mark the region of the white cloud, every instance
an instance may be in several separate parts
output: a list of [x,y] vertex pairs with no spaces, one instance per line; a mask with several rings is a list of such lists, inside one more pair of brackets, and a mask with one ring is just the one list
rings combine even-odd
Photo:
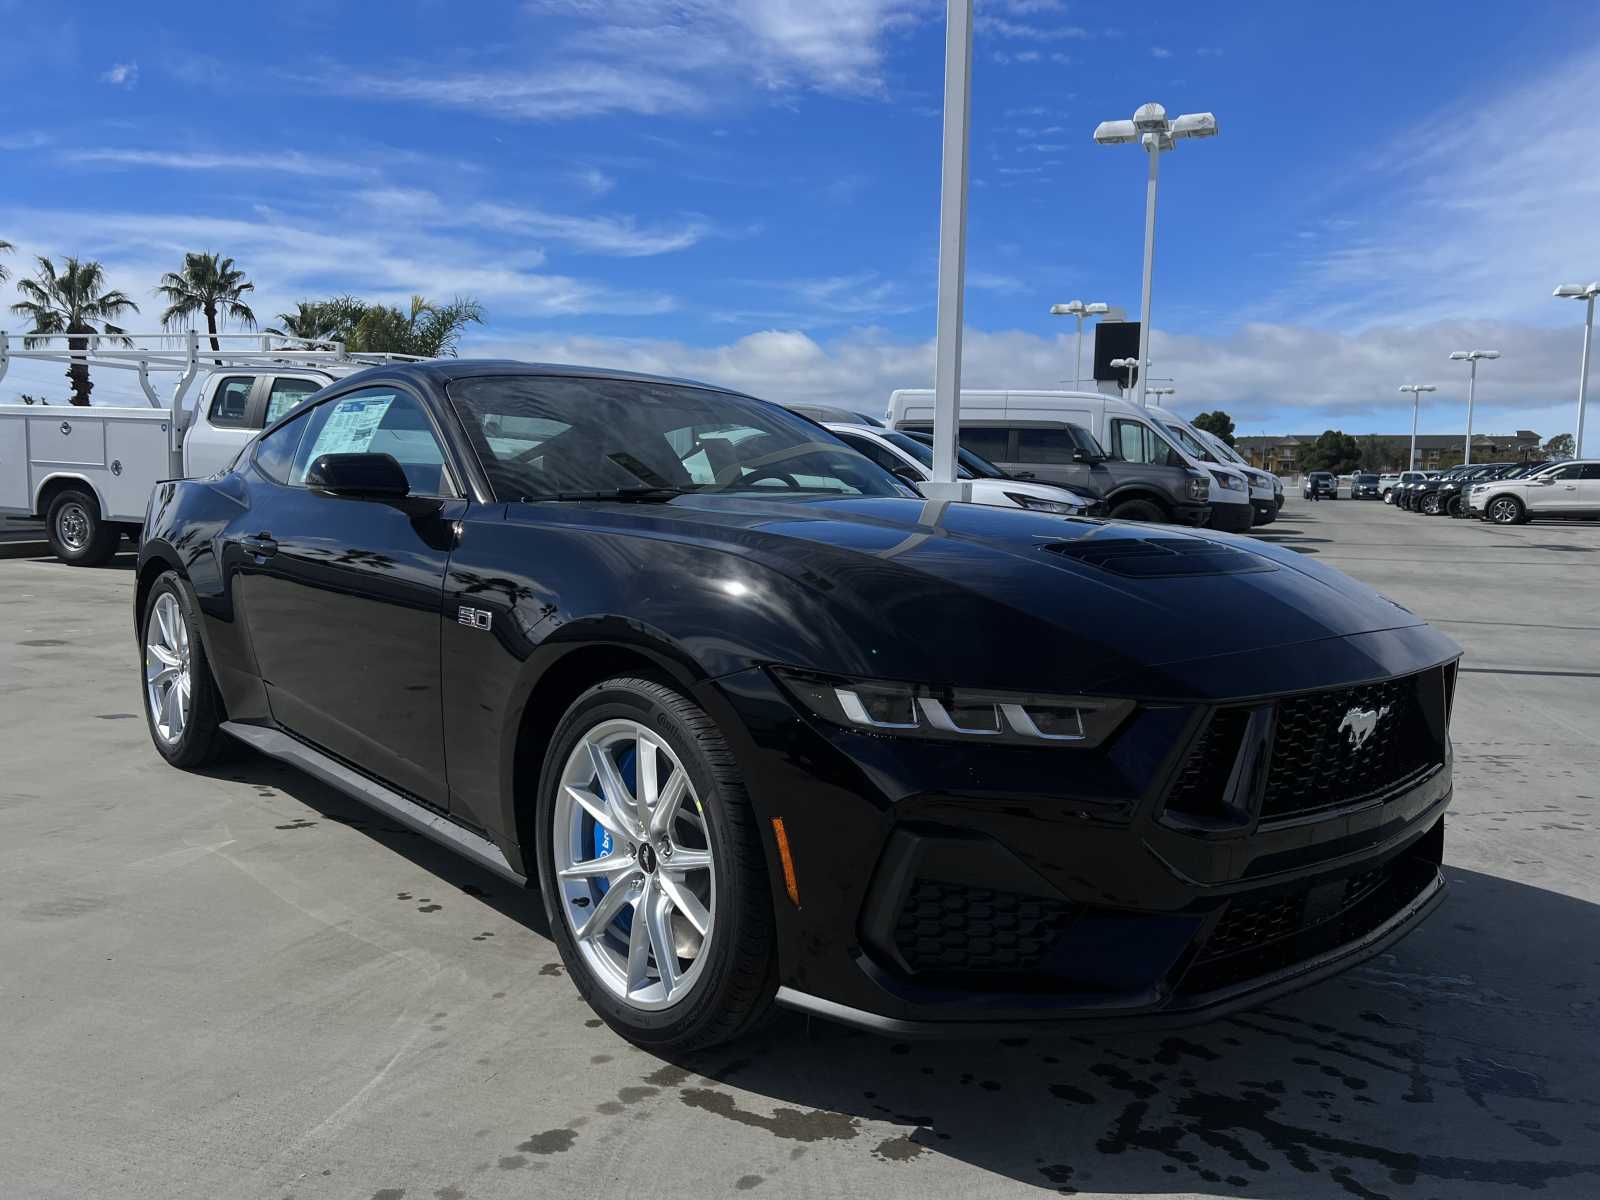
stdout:
[[452,217],[448,209],[441,210],[442,223],[494,228],[558,242],[589,253],[621,257],[646,257],[685,249],[702,240],[710,231],[710,225],[700,220],[669,228],[641,228],[631,216],[581,216],[553,213],[533,208],[489,203],[468,205],[457,217]]
[[976,34],[1039,42],[1067,40],[1086,40],[1094,37],[1088,30],[1077,26],[1045,26],[1015,22],[1000,17],[978,16],[974,23],[974,30]]
[[[555,120],[619,113],[642,115],[703,112],[735,99],[741,87],[752,82],[759,91],[781,94],[809,91],[843,95],[878,95],[884,91],[882,68],[886,38],[932,11],[920,0],[531,0],[526,6],[540,18],[540,45],[527,52],[528,62],[509,69],[431,74],[420,63],[379,71],[354,72],[341,68],[324,73],[316,82],[332,91],[382,99],[414,101],[512,119]],[[572,21],[563,34],[559,19]]]
[[185,171],[205,171],[268,172],[325,178],[371,178],[379,173],[373,168],[349,161],[307,155],[295,150],[253,153],[223,153],[134,149],[93,148],[62,151],[58,157],[62,162],[117,167],[146,167]]
[[99,76],[100,81],[117,87],[132,88],[137,84],[139,76],[139,68],[136,62],[115,64]]
[[616,178],[595,167],[588,167],[570,173],[570,178],[580,186],[596,196],[604,196],[616,186]]
[[1172,57],[1172,51],[1166,47],[1154,46],[1150,50],[1152,57],[1159,59],[1168,59]]

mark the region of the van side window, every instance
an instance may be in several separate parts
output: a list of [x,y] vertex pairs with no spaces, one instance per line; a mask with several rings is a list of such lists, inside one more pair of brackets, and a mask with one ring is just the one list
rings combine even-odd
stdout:
[[1113,420],[1112,427],[1113,454],[1122,460],[1135,463],[1147,463],[1166,465],[1168,458],[1166,447],[1159,445],[1150,428],[1135,420]]
[[1032,428],[1023,427],[1018,430],[1019,449],[1018,461],[1044,465],[1069,464],[1073,463],[1073,453],[1077,445],[1066,427]]
[[1010,457],[1009,442],[1010,429],[1003,427],[976,427],[964,425],[959,429],[959,441],[961,446],[967,450],[991,461],[1005,461]]
[[220,380],[213,395],[207,418],[212,425],[223,427],[247,427],[249,401],[254,381],[253,377],[227,377]]

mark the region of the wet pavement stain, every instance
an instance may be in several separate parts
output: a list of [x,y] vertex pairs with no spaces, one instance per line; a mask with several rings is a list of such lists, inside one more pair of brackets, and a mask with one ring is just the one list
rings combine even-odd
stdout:
[[680,1098],[686,1106],[709,1112],[740,1124],[765,1130],[777,1137],[805,1142],[852,1139],[858,1136],[860,1119],[845,1114],[823,1110],[803,1110],[791,1108],[776,1108],[770,1117],[740,1108],[732,1095],[708,1089],[692,1088],[680,1091]]
[[277,825],[273,827],[278,830],[295,830],[315,827],[317,823],[303,818],[298,818],[289,823]]
[[516,1147],[520,1151],[533,1154],[548,1155],[566,1152],[571,1149],[578,1135],[575,1130],[568,1128],[557,1128],[538,1133]]
[[560,964],[556,963],[547,963],[540,967],[538,974],[542,977],[558,977],[563,976],[564,972]]
[[914,1140],[915,1134],[885,1139],[876,1146],[873,1151],[874,1156],[885,1162],[902,1163],[914,1160],[926,1153],[927,1147]]
[[740,1177],[734,1184],[735,1189],[741,1191],[750,1190],[758,1186],[764,1181],[764,1177],[759,1175],[749,1174]]

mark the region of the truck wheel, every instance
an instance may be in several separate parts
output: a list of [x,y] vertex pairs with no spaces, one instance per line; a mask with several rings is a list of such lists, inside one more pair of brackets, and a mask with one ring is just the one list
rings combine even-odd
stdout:
[[1110,519],[1120,520],[1162,523],[1170,520],[1158,505],[1147,500],[1137,499],[1129,499],[1114,505],[1109,514]]
[[550,929],[570,977],[588,1003],[618,1034],[656,1051],[683,1051],[732,1039],[749,1029],[768,1009],[777,982],[772,893],[757,823],[733,755],[710,717],[680,694],[652,681],[620,677],[595,685],[576,700],[561,719],[545,758],[537,804],[538,872]]
[[156,748],[171,765],[189,769],[201,767],[220,758],[229,741],[220,728],[225,714],[199,633],[197,617],[186,589],[175,571],[166,571],[151,588],[141,615],[140,636],[143,663],[141,685],[148,726]]
[[54,552],[61,561],[73,566],[98,566],[108,561],[116,551],[120,538],[120,528],[102,519],[97,500],[91,491],[70,488],[57,494],[49,506],[46,517],[47,537]]

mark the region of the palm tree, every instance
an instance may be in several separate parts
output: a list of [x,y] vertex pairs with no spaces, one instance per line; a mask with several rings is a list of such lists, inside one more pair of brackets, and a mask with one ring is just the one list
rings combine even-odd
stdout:
[[458,296],[447,304],[433,304],[420,295],[412,295],[409,313],[391,306],[375,305],[368,309],[357,325],[350,348],[361,351],[412,354],[427,357],[454,356],[461,334],[468,323],[482,323],[482,307],[477,301]]
[[[118,289],[105,290],[104,268],[97,262],[66,257],[59,272],[51,259],[40,255],[34,279],[22,279],[16,286],[23,299],[11,306],[12,311],[33,321],[33,334],[81,335],[101,332],[117,336],[125,332],[111,321],[128,311],[139,312],[138,305]],[[66,371],[71,387],[71,404],[89,406],[92,388],[87,361],[79,357],[90,345],[87,337],[71,336],[68,344],[75,357]],[[37,345],[40,339],[27,338],[24,344]]]
[[166,272],[155,292],[170,301],[162,316],[163,329],[188,328],[197,314],[204,314],[213,352],[220,351],[218,339],[219,317],[236,320],[248,328],[256,328],[255,314],[243,301],[244,294],[255,290],[231,257],[223,258],[214,253],[187,253],[182,272]]
[[354,337],[355,329],[370,307],[367,303],[347,294],[320,301],[299,301],[294,313],[279,313],[277,326],[267,329],[269,333],[315,341],[340,341],[349,344]]
[[[0,252],[10,252],[14,250],[14,246],[10,243],[0,239]],[[5,283],[9,278],[9,272],[4,266],[0,266],[0,284]]]

